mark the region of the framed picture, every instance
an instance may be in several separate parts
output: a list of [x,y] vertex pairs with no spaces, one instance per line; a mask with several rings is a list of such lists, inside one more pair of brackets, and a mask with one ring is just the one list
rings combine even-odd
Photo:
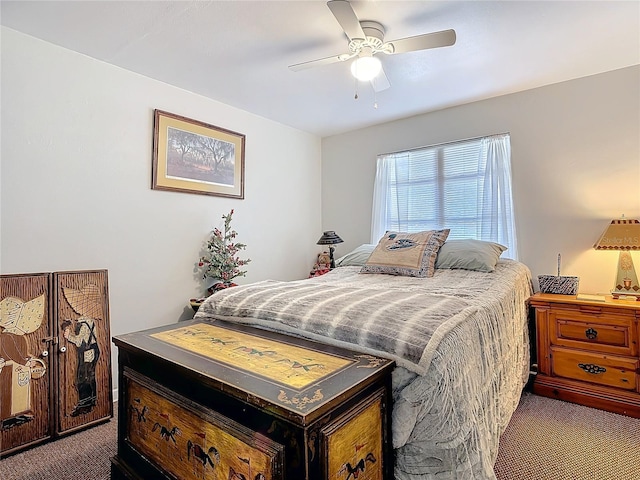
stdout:
[[152,189],[167,190],[244,199],[244,163],[245,135],[191,119],[155,109],[152,173]]

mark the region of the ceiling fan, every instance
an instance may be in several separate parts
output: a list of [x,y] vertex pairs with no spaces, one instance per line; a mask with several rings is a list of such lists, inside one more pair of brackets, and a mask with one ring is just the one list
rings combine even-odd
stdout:
[[293,71],[345,61],[357,57],[351,65],[351,72],[358,80],[371,82],[374,91],[378,92],[389,88],[390,84],[382,67],[381,60],[375,55],[382,53],[389,55],[454,45],[456,40],[456,32],[451,29],[384,42],[385,29],[378,21],[360,21],[348,0],[329,0],[327,5],[344,31],[349,40],[348,48],[350,52],[288,66]]

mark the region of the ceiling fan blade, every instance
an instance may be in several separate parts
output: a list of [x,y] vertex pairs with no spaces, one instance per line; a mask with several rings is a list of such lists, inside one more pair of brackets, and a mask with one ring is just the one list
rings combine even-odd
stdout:
[[366,37],[358,19],[350,3],[345,0],[329,0],[327,5],[331,11],[349,39],[350,40],[356,38],[361,39],[365,39]]
[[388,79],[383,69],[381,69],[377,76],[370,81],[373,89],[376,93],[390,88],[390,84]]
[[394,54],[448,46],[455,44],[456,40],[456,32],[452,29],[447,30],[420,35],[387,42],[394,46]]
[[[333,56],[324,58],[292,65],[291,64],[288,68],[293,71],[298,71],[314,67],[326,65],[346,60],[343,55],[335,55]],[[351,58],[348,55],[347,58]]]

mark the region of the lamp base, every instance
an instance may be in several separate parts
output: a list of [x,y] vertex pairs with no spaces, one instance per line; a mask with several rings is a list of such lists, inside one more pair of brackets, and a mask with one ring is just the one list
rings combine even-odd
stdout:
[[630,252],[626,251],[621,251],[619,257],[618,267],[615,286],[611,293],[614,299],[618,298],[621,296],[631,296],[636,297],[637,300],[640,300],[640,287],[633,260]]
[[628,299],[635,298],[636,301],[640,301],[640,293],[630,293],[626,291],[620,291],[612,290],[611,293],[613,299]]
[[625,293],[611,292],[611,297],[615,300],[632,300],[635,298],[636,302],[640,302],[640,294],[636,293]]

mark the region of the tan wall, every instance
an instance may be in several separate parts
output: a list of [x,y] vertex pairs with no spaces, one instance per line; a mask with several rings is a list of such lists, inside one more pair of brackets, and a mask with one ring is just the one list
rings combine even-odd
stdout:
[[[512,145],[512,176],[520,259],[531,268],[533,274],[555,274],[557,253],[564,257],[562,274],[580,276],[580,290],[584,292],[607,292],[614,284],[617,253],[596,251],[591,248],[610,220],[621,215],[640,218],[640,65],[619,70],[530,90],[401,120],[322,139],[322,174],[323,228],[335,230],[345,241],[335,254],[341,254],[361,243],[370,242],[371,202],[377,154],[495,133],[510,132]],[[636,263],[640,269],[640,253],[634,253]]]

